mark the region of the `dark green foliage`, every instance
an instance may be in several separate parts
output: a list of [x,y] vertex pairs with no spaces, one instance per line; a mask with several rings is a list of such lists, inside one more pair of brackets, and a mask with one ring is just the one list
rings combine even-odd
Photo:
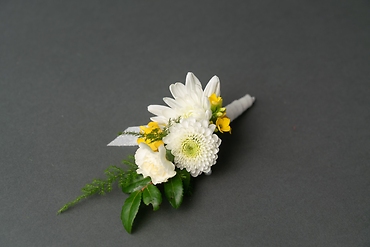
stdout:
[[121,212],[121,217],[122,223],[124,227],[128,233],[131,233],[133,223],[139,209],[141,202],[142,195],[142,191],[138,190],[130,194],[130,196],[126,199]]
[[162,196],[160,191],[155,185],[151,184],[150,184],[144,188],[143,191],[143,201],[145,205],[147,205],[152,204],[153,208],[154,211],[158,210],[160,205],[162,201]]
[[136,176],[132,176],[128,179],[124,180],[125,181],[121,184],[122,188],[122,191],[127,194],[135,192],[135,191],[143,189],[144,187],[148,185],[151,181],[150,177],[148,177],[144,178],[140,173],[140,175],[136,174]]
[[191,194],[192,187],[191,186],[191,178],[192,178],[189,172],[188,172],[184,169],[182,170],[177,170],[177,173],[180,174],[183,184],[183,186],[184,194],[189,195]]
[[166,150],[166,159],[172,162],[174,162],[174,156],[171,152],[170,150]]
[[164,190],[166,197],[172,206],[177,209],[181,204],[183,199],[183,185],[182,180],[180,174],[177,173],[174,177],[168,180],[168,182],[164,183]]

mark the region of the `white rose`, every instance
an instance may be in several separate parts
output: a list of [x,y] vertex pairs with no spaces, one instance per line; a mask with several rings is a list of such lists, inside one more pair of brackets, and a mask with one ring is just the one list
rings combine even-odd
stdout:
[[139,168],[135,171],[139,174],[141,174],[145,177],[149,176],[151,179],[153,184],[158,184],[163,182],[167,182],[168,179],[176,175],[175,168],[174,164],[166,159],[166,150],[163,144],[158,147],[159,152],[153,152],[151,148],[145,143],[140,143],[138,149],[135,154],[135,161],[138,167]]

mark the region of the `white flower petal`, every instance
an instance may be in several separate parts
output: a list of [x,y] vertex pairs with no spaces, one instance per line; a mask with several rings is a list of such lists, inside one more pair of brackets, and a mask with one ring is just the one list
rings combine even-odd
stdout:
[[202,88],[202,86],[199,80],[192,72],[188,72],[186,78],[186,80],[185,85],[192,90],[196,90],[193,88],[198,87]]
[[202,100],[201,105],[202,105],[204,109],[210,109],[211,107],[211,105],[208,97],[202,97]]
[[148,107],[148,111],[156,115],[161,116],[165,116],[167,118],[172,118],[176,117],[176,111],[168,107],[160,105],[149,105]]
[[213,93],[216,94],[217,97],[220,96],[220,81],[218,77],[217,76],[213,76],[208,83],[205,88],[204,91],[205,96],[210,97]]
[[184,84],[178,82],[174,84],[171,84],[169,87],[171,93],[175,99],[183,97],[186,97],[187,93],[187,90]]
[[170,107],[175,110],[179,109],[181,108],[181,104],[180,104],[175,100],[171,98],[166,97],[162,99],[164,100],[163,101]]
[[151,121],[159,123],[159,125],[163,127],[164,126],[168,123],[168,118],[167,118],[163,116],[155,116],[157,117],[153,117],[149,118],[151,119]]

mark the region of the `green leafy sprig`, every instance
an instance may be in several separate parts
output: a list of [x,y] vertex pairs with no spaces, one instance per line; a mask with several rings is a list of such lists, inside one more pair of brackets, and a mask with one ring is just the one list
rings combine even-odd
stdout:
[[[122,161],[131,168],[126,171],[116,166],[111,166],[106,169],[105,172],[107,179],[103,180],[99,179],[94,179],[91,184],[86,184],[82,189],[82,195],[79,196],[74,200],[64,205],[58,212],[59,214],[67,210],[82,200],[96,194],[103,195],[112,190],[113,183],[117,182],[123,193],[129,194],[129,197],[124,202],[121,213],[121,220],[126,232],[131,233],[134,220],[140,208],[141,202],[148,206],[151,204],[154,211],[158,210],[160,205],[162,202],[162,194],[160,189],[156,185],[152,184],[150,177],[144,177],[140,174],[136,173],[137,166],[132,156],[129,160]],[[176,169],[176,175],[168,180],[163,187],[165,196],[172,206],[177,209],[181,204],[183,199],[184,193],[189,193],[190,189],[191,175],[185,170]]]
[[109,166],[104,172],[108,178],[104,180],[100,179],[95,179],[90,183],[85,185],[81,190],[82,194],[72,201],[64,205],[58,212],[59,214],[67,210],[71,207],[78,203],[82,200],[94,195],[98,194],[100,195],[104,195],[112,190],[113,184],[118,181],[119,188],[121,187],[129,181],[133,179],[131,178],[136,175],[136,171],[137,167],[134,161],[133,155],[128,158],[128,159],[123,161],[124,164],[130,167],[126,172],[122,169],[116,166]]

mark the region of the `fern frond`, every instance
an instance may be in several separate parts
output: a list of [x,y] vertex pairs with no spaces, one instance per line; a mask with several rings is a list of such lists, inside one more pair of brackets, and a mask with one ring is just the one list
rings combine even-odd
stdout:
[[122,169],[116,166],[110,166],[104,171],[105,175],[106,173],[107,179],[104,180],[100,179],[95,179],[90,183],[85,185],[82,189],[82,195],[79,196],[74,200],[64,205],[58,212],[58,214],[59,214],[67,210],[82,200],[96,194],[103,195],[108,192],[112,191],[112,186],[114,182],[119,181],[119,186],[121,187],[122,182],[127,176],[128,175],[132,173],[132,169],[126,172]]

